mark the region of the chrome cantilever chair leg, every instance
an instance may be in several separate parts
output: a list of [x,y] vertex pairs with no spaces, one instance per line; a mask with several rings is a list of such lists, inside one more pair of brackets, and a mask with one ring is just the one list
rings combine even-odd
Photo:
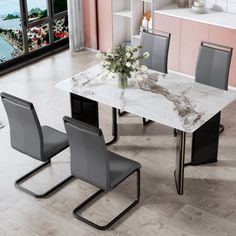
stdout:
[[99,230],[105,230],[112,226],[115,223],[130,210],[136,205],[137,205],[140,199],[140,169],[136,170],[119,183],[114,187],[116,187],[125,180],[131,175],[136,172],[137,172],[137,191],[136,200],[125,209],[117,216],[107,224],[103,226],[96,224],[85,218],[80,215],[79,216],[79,211],[88,204],[94,199],[104,192],[103,188],[99,190],[82,203],[77,207],[73,210],[73,216],[78,219],[91,226]]
[[28,189],[24,188],[21,184],[40,171],[47,167],[51,164],[51,160],[48,160],[48,161],[34,169],[17,180],[15,182],[15,187],[20,190],[36,198],[45,198],[58,191],[67,183],[74,178],[72,175],[68,177],[59,183],[55,185],[55,186],[48,190],[44,193],[43,194],[39,194],[35,193]]

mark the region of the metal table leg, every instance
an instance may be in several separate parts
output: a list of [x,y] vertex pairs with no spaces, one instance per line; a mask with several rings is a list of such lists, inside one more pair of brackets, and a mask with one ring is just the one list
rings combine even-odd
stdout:
[[117,142],[118,140],[118,131],[117,116],[117,109],[113,107],[112,110],[112,132],[113,138],[110,142],[106,143],[107,146],[111,145]]
[[186,133],[182,131],[177,131],[177,137],[176,156],[176,166],[174,174],[176,185],[177,190],[178,194],[182,195],[183,194],[184,184],[184,172],[185,154],[185,147],[186,137]]

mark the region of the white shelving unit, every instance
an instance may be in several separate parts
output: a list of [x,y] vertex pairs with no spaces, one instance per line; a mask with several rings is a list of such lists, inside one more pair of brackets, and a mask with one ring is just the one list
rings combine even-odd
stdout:
[[132,41],[132,37],[133,35],[137,35],[139,32],[143,14],[143,2],[140,0],[112,0],[113,10],[113,45],[131,42]]
[[131,18],[132,16],[132,14],[131,10],[127,9],[122,9],[124,10],[117,11],[113,13],[114,15],[126,17]]
[[[153,17],[154,7],[154,1],[152,0],[139,0],[141,1],[143,5],[143,9],[142,16],[143,18],[144,13],[149,12],[147,11],[151,11],[152,15],[152,27],[153,29],[154,21]],[[138,34],[136,34],[132,35],[132,44],[137,46],[138,44],[139,46],[141,37],[139,31]],[[140,25],[141,27],[141,22]]]
[[175,0],[112,0],[113,26],[113,45],[121,44],[125,42],[127,43],[129,42],[135,45],[139,44],[140,38],[139,34],[143,16],[146,11],[151,11],[152,15],[152,29],[154,25],[154,11],[161,9],[172,3]]
[[161,9],[169,5],[175,1],[176,0],[141,0],[144,4],[144,13],[148,11],[151,11],[152,15],[152,20],[154,26],[154,11]]
[[153,12],[154,8],[154,1],[152,0],[141,0],[143,3],[144,8],[143,6],[143,11],[144,13],[148,11],[149,11]]

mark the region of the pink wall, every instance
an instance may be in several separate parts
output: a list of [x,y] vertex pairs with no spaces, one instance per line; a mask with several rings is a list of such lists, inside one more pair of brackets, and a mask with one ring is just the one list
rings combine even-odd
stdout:
[[155,18],[155,22],[154,29],[171,33],[171,35],[170,46],[169,51],[168,68],[175,71],[179,71],[179,67],[180,47],[180,42],[181,38],[180,36],[181,24],[181,20],[178,18],[159,14],[155,14],[154,16]]
[[194,75],[196,66],[197,58],[201,41],[205,41],[214,43],[219,44],[225,46],[229,46],[233,48],[233,53],[230,70],[229,79],[229,85],[236,87],[236,30],[229,29],[212,25],[201,23],[189,20],[181,19],[177,17],[172,17],[159,14],[155,14],[155,24],[154,28],[160,30],[172,33],[171,34],[171,38],[169,54],[169,63],[168,65],[169,69],[190,75]]
[[95,0],[83,0],[84,14],[84,27],[85,47],[91,48],[93,49],[97,49],[97,40],[96,21],[96,7]]
[[186,74],[193,75],[195,74],[195,70],[197,62],[198,54],[200,45],[202,41],[208,41],[209,33],[209,25],[193,21],[187,20],[182,20],[181,23],[181,29],[180,54],[179,71]]
[[234,30],[216,26],[210,26],[209,39],[209,41],[218,44],[228,46],[233,48],[233,53],[230,70],[229,79],[229,84],[232,86],[236,87],[236,31]]

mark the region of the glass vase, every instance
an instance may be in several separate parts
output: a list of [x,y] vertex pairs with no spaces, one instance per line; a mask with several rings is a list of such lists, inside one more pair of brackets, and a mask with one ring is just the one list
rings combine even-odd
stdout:
[[118,76],[118,88],[122,89],[126,89],[128,86],[128,76],[127,75],[123,73],[119,73]]

